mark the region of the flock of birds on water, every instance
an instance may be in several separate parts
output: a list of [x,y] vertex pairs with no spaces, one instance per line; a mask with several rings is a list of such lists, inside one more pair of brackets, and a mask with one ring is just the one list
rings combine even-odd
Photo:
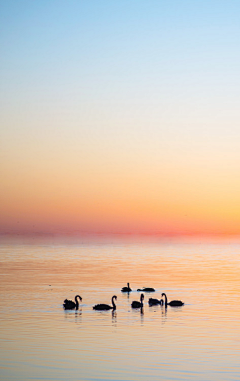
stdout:
[[[148,305],[150,306],[162,305],[161,306],[165,305],[165,307],[169,306],[174,307],[179,307],[184,305],[184,303],[180,300],[173,300],[169,302],[165,293],[161,293],[162,297],[164,297],[164,301],[163,299],[157,300],[159,299],[149,298]],[[76,309],[77,311],[79,307],[79,303],[78,298],[82,302],[82,298],[80,295],[76,295],[75,298],[75,302],[71,300],[65,299],[63,304],[63,308],[66,310],[71,310]],[[97,304],[92,308],[95,310],[101,311],[112,310],[116,310],[116,307],[115,300],[117,300],[117,296],[115,294],[112,298],[112,305],[104,304]],[[144,295],[143,292],[140,296],[140,301],[134,301],[131,303],[131,307],[136,309],[137,308],[142,308],[143,306]],[[121,292],[125,293],[129,293],[133,290],[130,287],[129,282],[126,286],[121,289]],[[137,289],[137,291],[146,292],[155,292],[155,289],[150,287],[145,287],[142,289]]]

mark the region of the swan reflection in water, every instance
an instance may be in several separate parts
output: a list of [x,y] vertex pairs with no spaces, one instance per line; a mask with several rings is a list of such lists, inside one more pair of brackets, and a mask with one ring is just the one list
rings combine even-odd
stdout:
[[117,314],[116,309],[114,310],[113,308],[112,313],[112,321],[113,325],[116,325],[117,321]]
[[82,309],[78,309],[80,310],[74,310],[76,311],[70,310],[65,310],[64,317],[66,320],[71,321],[76,323],[74,324],[82,324],[82,317],[83,319]]

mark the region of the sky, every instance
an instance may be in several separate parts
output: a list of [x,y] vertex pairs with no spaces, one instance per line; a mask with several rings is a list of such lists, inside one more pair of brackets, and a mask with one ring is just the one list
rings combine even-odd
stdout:
[[116,1],[106,0],[43,0],[39,2],[22,0],[0,0],[0,169],[1,176],[0,195],[0,234],[96,234],[191,235],[240,235],[240,5],[240,1],[202,0],[127,0]]

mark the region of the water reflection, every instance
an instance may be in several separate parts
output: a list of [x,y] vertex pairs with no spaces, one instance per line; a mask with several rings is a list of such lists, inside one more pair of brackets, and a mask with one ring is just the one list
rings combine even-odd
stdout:
[[[137,245],[133,247],[88,246],[82,247],[10,247],[7,254],[2,256],[1,271],[3,275],[0,289],[4,304],[0,314],[1,332],[0,366],[2,378],[23,381],[33,378],[78,381],[80,371],[82,380],[127,380],[131,381],[170,380],[216,381],[216,376],[219,381],[235,381],[240,379],[239,350],[240,335],[238,297],[240,290],[238,275],[240,271],[240,247],[172,246],[160,245],[150,248]],[[136,291],[139,284],[152,285],[160,292],[165,291],[174,300],[181,296],[188,306],[175,308],[159,305],[150,307],[146,301],[144,306],[134,309],[130,308],[133,300],[139,301],[140,294],[136,292],[121,293],[121,286],[131,279],[131,286]],[[81,304],[79,310],[64,311],[61,307],[65,296],[74,297],[79,291],[85,303]],[[92,306],[98,301],[109,302],[115,293],[117,297],[117,310],[93,312]],[[159,281],[159,272],[162,267],[169,271],[161,271],[162,276]]]
[[117,323],[117,314],[116,310],[112,310],[112,323],[115,324]]
[[161,310],[162,314],[163,317],[167,317],[167,306],[161,306]]
[[122,292],[122,297],[125,299],[129,300],[130,298],[131,293],[129,292],[124,292],[123,294]]
[[64,315],[65,319],[73,320],[72,319],[74,318],[76,322],[78,322],[80,317],[81,319],[83,314],[82,309],[79,310],[64,310]]

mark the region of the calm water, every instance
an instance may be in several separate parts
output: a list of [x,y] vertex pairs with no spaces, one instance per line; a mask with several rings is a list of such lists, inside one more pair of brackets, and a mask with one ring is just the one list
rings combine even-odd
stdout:
[[[200,380],[240,380],[240,245],[234,244],[128,244],[37,245],[0,245],[1,284],[0,341],[0,370],[1,380]],[[182,299],[186,304],[179,308],[148,307],[148,297],[159,297],[165,291],[169,299]],[[145,304],[143,312],[131,309],[131,301],[139,300],[140,294],[136,289],[143,286],[156,287],[155,294],[145,294]],[[110,303],[113,294],[117,294],[117,309],[115,313],[93,311],[92,306],[97,303]],[[78,311],[64,311],[61,304],[65,298],[73,299],[76,294],[80,294],[83,300]],[[129,282],[134,291],[128,296],[119,290]]]

